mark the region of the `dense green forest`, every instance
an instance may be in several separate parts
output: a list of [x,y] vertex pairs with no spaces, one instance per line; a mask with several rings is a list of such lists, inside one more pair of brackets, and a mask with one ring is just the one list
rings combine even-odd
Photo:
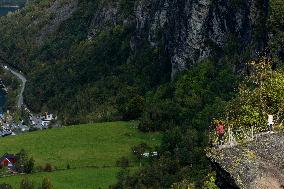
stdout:
[[[24,72],[28,78],[27,88],[25,92],[25,100],[30,109],[35,112],[51,111],[57,114],[64,124],[71,124],[115,120],[123,120],[140,119],[139,129],[144,132],[159,131],[163,132],[162,143],[159,149],[160,157],[152,159],[149,165],[143,168],[139,173],[132,175],[126,170],[122,170],[119,176],[119,181],[115,188],[166,188],[180,186],[184,183],[194,183],[195,187],[214,188],[214,175],[204,154],[204,149],[208,144],[208,127],[214,117],[223,117],[228,107],[240,94],[237,89],[251,71],[249,66],[242,66],[246,68],[241,71],[235,69],[239,65],[248,63],[251,52],[242,52],[240,43],[233,37],[227,43],[221,52],[216,49],[215,56],[210,57],[171,79],[171,64],[164,45],[165,41],[161,35],[158,46],[152,47],[145,38],[141,40],[140,49],[134,51],[131,47],[131,37],[134,30],[134,22],[125,24],[123,20],[132,15],[134,10],[131,9],[133,1],[118,0],[121,20],[113,26],[110,22],[98,29],[95,38],[89,39],[89,33],[88,29],[91,25],[94,13],[109,2],[101,1],[80,0],[75,6],[79,6],[68,19],[64,20],[58,27],[51,32],[44,27],[49,24],[53,26],[53,18],[61,17],[54,12],[47,9],[51,4],[51,0],[33,2],[21,11],[0,19],[0,55],[2,59],[12,66]],[[271,0],[268,19],[262,19],[266,22],[267,30],[258,32],[268,32],[267,49],[255,57],[257,63],[264,56],[269,56],[272,60],[274,70],[283,68],[284,52],[284,2],[280,0]],[[61,6],[65,5],[69,1],[63,0]],[[267,40],[260,37],[258,40]]]
[[[42,25],[49,21],[54,15],[47,13],[42,15],[41,8],[44,12],[45,7],[49,5],[48,1],[40,1],[39,4],[29,6],[24,10],[10,17],[1,20],[3,25],[0,29],[3,34],[0,37],[6,43],[1,43],[3,57],[10,57],[5,59],[10,61],[10,64],[26,73],[30,77],[25,94],[26,101],[32,110],[36,112],[49,110],[57,113],[67,125],[81,122],[100,121],[115,119],[134,119],[138,118],[143,110],[145,101],[144,96],[146,92],[163,83],[170,81],[170,67],[169,62],[162,48],[150,48],[149,44],[145,43],[142,50],[138,52],[133,52],[130,48],[130,43],[131,25],[126,25],[120,24],[110,27],[98,32],[97,37],[93,40],[87,40],[88,30],[92,16],[98,7],[99,1],[94,2],[85,0],[79,2],[78,9],[68,20],[61,24],[59,29],[53,34],[47,37],[42,46],[38,46],[34,40],[34,33],[42,28]],[[36,16],[39,23],[33,27],[28,29],[24,27]],[[12,22],[16,19],[24,17],[24,19],[16,25]],[[40,8],[38,11],[32,11],[35,7]],[[28,15],[27,12],[33,13]],[[10,36],[13,36],[12,41]]]

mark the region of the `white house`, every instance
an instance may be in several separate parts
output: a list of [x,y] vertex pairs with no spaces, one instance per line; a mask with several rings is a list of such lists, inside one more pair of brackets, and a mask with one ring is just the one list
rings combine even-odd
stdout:
[[48,114],[46,111],[45,114],[44,121],[50,121],[54,119],[53,116],[53,114]]

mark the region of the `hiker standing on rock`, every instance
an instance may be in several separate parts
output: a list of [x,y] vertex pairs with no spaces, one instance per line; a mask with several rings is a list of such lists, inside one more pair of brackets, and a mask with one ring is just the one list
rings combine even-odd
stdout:
[[220,121],[217,125],[216,128],[216,132],[218,136],[218,141],[219,145],[223,145],[224,144],[224,140],[225,128],[224,123]]
[[273,126],[274,122],[273,119],[273,115],[269,114],[268,115],[268,131],[269,133],[273,132]]

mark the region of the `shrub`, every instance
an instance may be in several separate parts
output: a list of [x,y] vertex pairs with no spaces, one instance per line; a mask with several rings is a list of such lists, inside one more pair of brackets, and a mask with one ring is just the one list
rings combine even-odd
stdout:
[[9,184],[4,183],[0,184],[0,189],[12,189],[12,186]]
[[50,163],[46,163],[45,168],[44,166],[44,171],[48,172],[52,172],[53,170],[53,168],[51,164]]
[[35,160],[34,160],[32,156],[29,160],[29,161],[26,162],[25,167],[25,171],[24,169],[25,173],[29,173],[28,174],[32,172],[34,167]]
[[20,189],[34,189],[34,183],[27,178],[23,178],[20,184]]
[[50,180],[49,179],[45,177],[42,182],[42,189],[53,189],[53,187]]
[[28,159],[28,155],[26,151],[23,148],[17,155],[16,153],[17,161],[15,167],[16,171],[20,173],[26,173],[28,174],[32,172],[34,167],[35,160],[31,157],[32,158]]
[[125,157],[121,157],[118,161],[117,159],[116,165],[119,167],[125,168],[129,167],[130,161],[129,163],[129,159]]

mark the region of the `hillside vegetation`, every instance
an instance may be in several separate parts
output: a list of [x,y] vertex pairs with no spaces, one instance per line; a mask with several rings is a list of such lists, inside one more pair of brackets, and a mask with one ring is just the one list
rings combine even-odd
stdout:
[[[212,55],[194,65],[191,60],[203,53],[199,48],[184,64],[187,69],[172,77],[171,59],[177,59],[184,54],[179,52],[181,44],[173,44],[169,40],[173,32],[179,41],[184,41],[183,34],[191,32],[174,29],[183,27],[183,19],[175,25],[177,18],[186,18],[187,14],[194,15],[191,22],[203,18],[209,5],[197,4],[204,1],[182,1],[176,4],[177,12],[169,23],[163,21],[163,10],[156,10],[162,1],[90,0],[47,0],[39,1],[35,0],[21,11],[0,18],[0,57],[10,65],[24,72],[28,78],[25,100],[30,109],[36,112],[51,111],[58,115],[60,120],[67,125],[109,120],[123,120],[140,119],[139,130],[146,132],[163,131],[158,159],[153,159],[136,174],[125,173],[120,176],[116,188],[168,188],[172,186],[183,186],[188,183],[200,188],[216,188],[214,175],[204,154],[204,148],[208,146],[209,127],[213,117],[223,118],[229,104],[240,96],[238,86],[252,74],[252,70],[248,63],[252,57],[259,63],[262,56],[269,56],[273,61],[268,69],[281,69],[284,60],[283,43],[283,0],[273,0],[269,1],[269,11],[260,11],[267,7],[266,0],[243,1],[239,4],[234,1],[212,1],[215,7],[212,11],[218,15],[220,10],[224,10],[227,22],[220,16],[222,27],[217,33],[227,29],[226,23],[237,22],[228,13],[236,9],[242,10],[239,15],[249,18],[242,25],[250,31],[240,32],[245,42],[251,35],[262,47],[254,49],[254,43],[244,47],[235,30],[239,25],[227,27],[232,30],[225,39],[217,35],[217,42],[225,40],[221,45],[209,39],[204,42],[205,48],[210,48]],[[65,167],[64,163],[56,161],[66,159],[65,154],[72,154],[67,159],[72,166],[77,166],[83,162],[72,159],[73,155],[77,158],[87,152],[89,141],[83,138],[79,147],[70,137],[67,143],[59,144],[64,154],[53,150],[53,146],[47,147],[51,153],[45,158],[42,154],[46,151],[42,148],[33,148],[26,142],[27,149],[40,164],[48,161],[59,167]],[[149,26],[144,21],[144,12],[161,12],[160,23],[174,25],[161,33],[155,30],[156,24]],[[60,137],[50,131],[45,131],[46,138],[37,138],[39,144],[52,143]],[[185,4],[196,3],[195,12],[182,12]],[[199,38],[198,28],[204,22],[192,24],[193,38]],[[139,13],[140,24],[146,26],[139,31],[135,30],[137,26],[135,13]],[[94,160],[100,162],[100,166],[107,164],[106,157],[100,159],[98,155]],[[169,54],[168,48],[173,48],[180,56],[176,57]],[[82,132],[90,137],[100,131],[84,132],[81,126]],[[97,145],[107,153],[108,149],[94,142],[89,145]],[[256,18],[249,17],[247,13],[256,11]],[[253,90],[255,86],[248,86],[248,90],[252,90],[258,94],[259,90]],[[92,161],[86,154],[85,165]],[[69,146],[79,148],[75,154]],[[194,40],[191,46],[198,45],[198,41]],[[104,138],[100,135],[104,142],[113,138]],[[14,144],[15,150],[19,150],[18,144]],[[4,150],[9,148],[3,142]],[[156,44],[151,43],[154,36]],[[126,153],[125,146],[120,149]],[[112,166],[116,160],[110,160]],[[213,30],[216,24],[213,19]],[[254,23],[249,26],[248,20]],[[246,10],[241,9],[247,4]],[[66,132],[59,129],[58,133]]]
[[44,0],[31,3],[23,10],[0,19],[1,26],[0,31],[0,57],[10,64],[28,75],[27,89],[25,93],[25,101],[32,110],[37,112],[49,110],[57,113],[65,124],[71,124],[118,119],[135,119],[139,117],[144,108],[144,96],[147,91],[160,84],[170,80],[170,66],[163,49],[158,47],[152,48],[146,42],[138,53],[131,50],[130,44],[133,23],[124,24],[123,19],[127,17],[123,11],[131,11],[130,5],[133,1],[118,1],[119,13],[117,23],[107,23],[96,29],[96,38],[89,40],[95,14],[105,7],[117,5],[113,2],[83,0],[75,1]]

